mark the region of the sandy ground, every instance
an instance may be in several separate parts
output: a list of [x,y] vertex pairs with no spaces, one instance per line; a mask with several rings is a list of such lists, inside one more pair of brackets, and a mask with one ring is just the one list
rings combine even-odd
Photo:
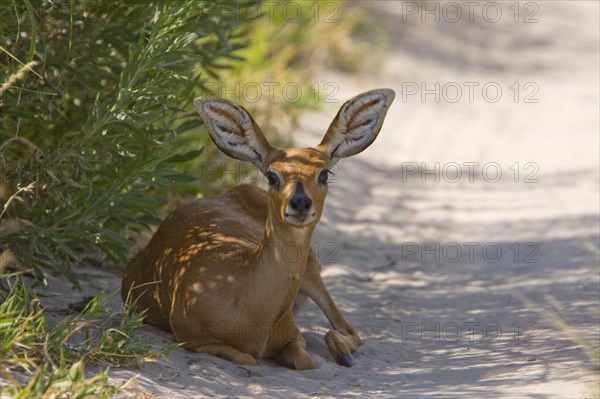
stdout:
[[[391,26],[391,50],[378,73],[347,76],[323,72],[319,84],[334,83],[337,90],[329,106],[302,119],[302,133],[294,137],[302,145],[316,145],[341,103],[359,92],[378,87],[392,87],[398,94],[377,141],[361,155],[341,162],[315,240],[324,269],[322,276],[339,306],[361,333],[364,343],[357,353],[354,368],[342,368],[333,362],[322,339],[329,325],[313,303],[297,317],[318,369],[304,372],[288,370],[270,361],[260,361],[258,367],[240,367],[214,357],[177,350],[168,359],[146,364],[142,370],[116,369],[111,372],[115,382],[124,382],[137,374],[135,386],[120,396],[174,398],[217,397],[327,397],[426,398],[435,397],[586,398],[599,396],[599,364],[585,355],[582,342],[598,351],[600,314],[599,217],[599,2],[590,1],[518,2],[519,15],[516,23],[513,2],[498,2],[503,12],[497,23],[497,10],[476,2],[471,23],[467,8],[458,22],[455,13],[440,2],[440,20],[413,8],[414,2],[370,2],[369,10]],[[79,272],[94,276],[85,290],[94,294],[108,280],[112,290],[119,288],[119,280],[103,272],[87,269]],[[569,328],[557,328],[549,316],[522,302],[523,296],[564,319]],[[172,342],[170,336],[149,327],[142,333],[158,345]],[[75,291],[62,294],[60,301],[76,301],[81,295]]]

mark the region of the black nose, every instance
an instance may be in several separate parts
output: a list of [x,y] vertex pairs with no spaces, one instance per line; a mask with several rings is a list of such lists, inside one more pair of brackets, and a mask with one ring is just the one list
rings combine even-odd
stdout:
[[290,206],[294,211],[303,212],[307,211],[311,208],[312,204],[312,200],[307,195],[304,190],[302,182],[298,182],[296,188],[295,192],[290,200]]

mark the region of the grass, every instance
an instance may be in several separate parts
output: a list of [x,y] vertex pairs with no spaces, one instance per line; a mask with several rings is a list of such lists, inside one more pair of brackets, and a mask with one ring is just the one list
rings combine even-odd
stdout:
[[[82,312],[69,315],[54,326],[49,326],[46,317],[46,312],[35,292],[26,285],[21,274],[7,277],[9,289],[0,291],[0,377],[3,382],[0,398],[79,398],[88,397],[109,398],[125,386],[109,383],[110,367],[139,366],[144,362],[167,354],[179,345],[175,344],[158,349],[134,336],[141,329],[144,313],[135,311],[133,306],[128,306],[123,314],[106,310],[106,304],[115,293],[102,292],[89,302]],[[104,367],[102,372],[89,376],[85,372],[85,366]]]
[[[566,320],[564,316],[559,313],[537,303],[519,292],[514,291],[512,295],[523,304],[529,308],[535,311],[554,328],[562,333],[566,338],[570,340],[581,348],[589,361],[600,368],[600,347],[594,346],[592,342]],[[547,295],[546,300],[558,309],[562,308],[561,304],[552,296]]]
[[520,292],[515,291],[511,294],[524,305],[530,309],[536,312],[555,329],[561,333],[566,338],[581,348],[587,359],[592,364],[594,369],[584,368],[596,377],[596,383],[592,383],[591,390],[594,398],[600,398],[600,382],[598,378],[600,371],[600,348],[597,341],[595,344],[570,323],[565,315],[561,313],[562,305],[555,298],[550,295],[546,295],[546,301],[559,311],[556,311],[535,302]]

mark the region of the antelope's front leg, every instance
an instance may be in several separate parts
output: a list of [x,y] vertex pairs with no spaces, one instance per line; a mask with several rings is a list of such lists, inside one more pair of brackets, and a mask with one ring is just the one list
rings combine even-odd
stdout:
[[331,297],[325,286],[320,274],[320,266],[311,254],[307,266],[300,290],[304,294],[311,298],[320,308],[331,323],[333,329],[326,333],[325,340],[329,350],[338,364],[348,367],[352,366],[354,362],[352,354],[361,345],[361,341],[357,331],[343,316]]

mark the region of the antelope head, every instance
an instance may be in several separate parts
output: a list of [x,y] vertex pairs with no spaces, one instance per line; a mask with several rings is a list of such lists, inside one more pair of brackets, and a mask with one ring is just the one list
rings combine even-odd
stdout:
[[211,97],[199,97],[194,102],[194,106],[204,121],[213,142],[224,153],[236,159],[251,162],[266,176],[269,186],[269,216],[281,224],[300,229],[315,226],[321,216],[326,195],[328,179],[332,169],[339,159],[351,156],[361,152],[375,140],[381,128],[388,109],[396,94],[391,89],[378,89],[361,94],[344,103],[328,129],[320,144],[313,148],[296,148],[280,149],[271,146],[258,126],[250,115],[244,108],[228,101]]

